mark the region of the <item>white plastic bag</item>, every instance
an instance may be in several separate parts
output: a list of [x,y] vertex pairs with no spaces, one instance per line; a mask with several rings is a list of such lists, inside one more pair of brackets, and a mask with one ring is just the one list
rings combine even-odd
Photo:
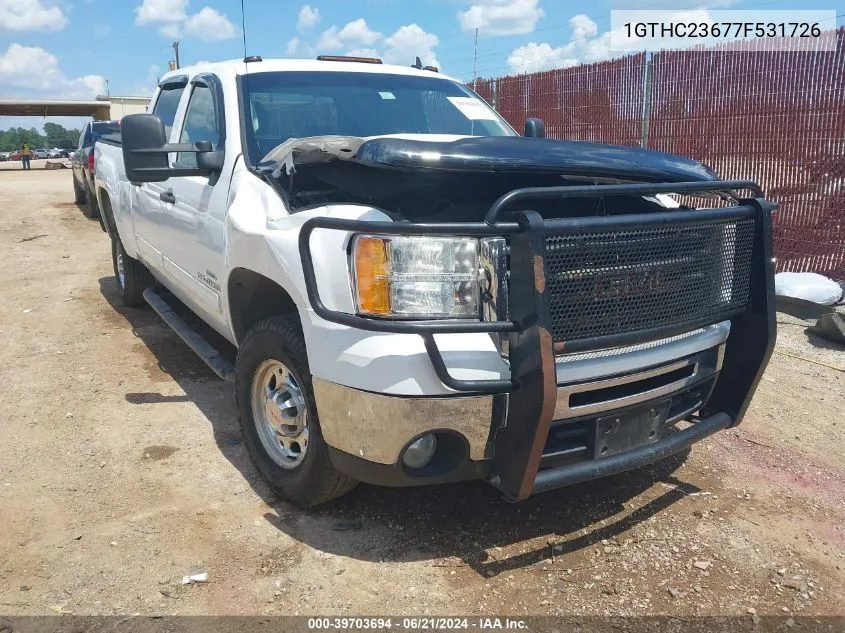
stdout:
[[838,283],[820,274],[812,273],[783,272],[775,275],[775,295],[798,298],[824,305],[832,305],[838,302],[843,296],[843,289]]

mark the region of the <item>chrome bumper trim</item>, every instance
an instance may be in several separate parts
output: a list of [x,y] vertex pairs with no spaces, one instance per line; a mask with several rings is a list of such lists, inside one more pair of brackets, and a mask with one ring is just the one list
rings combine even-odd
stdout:
[[677,337],[626,347],[567,356],[557,356],[556,361],[556,377],[558,385],[602,379],[611,376],[641,371],[645,367],[656,367],[724,344],[729,336],[731,325],[731,321],[724,321]]
[[332,447],[364,459],[383,464],[395,464],[399,459],[401,451],[409,441],[423,432],[441,429],[460,433],[468,441],[471,460],[484,460],[492,419],[493,396],[446,398],[408,398],[365,392],[314,377],[312,383],[323,439]]
[[[560,420],[598,413],[630,406],[674,393],[714,375],[721,369],[724,353],[724,344],[692,356],[645,371],[631,373],[589,382],[582,382],[558,386],[554,420]],[[569,399],[574,395],[587,394],[603,389],[608,389],[609,398],[574,407]],[[660,376],[690,367],[689,374],[665,384],[651,385],[649,379],[659,379]],[[639,381],[644,381],[642,389],[620,396],[615,388],[621,388]]]

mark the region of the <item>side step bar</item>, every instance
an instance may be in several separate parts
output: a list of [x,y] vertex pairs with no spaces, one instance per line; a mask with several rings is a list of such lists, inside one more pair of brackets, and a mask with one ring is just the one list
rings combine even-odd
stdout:
[[144,299],[161,318],[209,367],[217,376],[228,382],[234,382],[235,376],[234,368],[228,361],[221,357],[218,351],[198,333],[189,326],[170,306],[165,299],[151,288],[147,288],[143,293]]

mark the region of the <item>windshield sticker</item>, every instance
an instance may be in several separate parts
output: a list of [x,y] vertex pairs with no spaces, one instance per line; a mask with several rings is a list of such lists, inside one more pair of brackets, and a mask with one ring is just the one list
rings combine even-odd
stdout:
[[396,99],[395,95],[391,92],[379,91],[379,94],[382,100],[394,100]]
[[469,120],[496,120],[496,115],[482,102],[472,97],[447,97],[449,101],[453,105]]

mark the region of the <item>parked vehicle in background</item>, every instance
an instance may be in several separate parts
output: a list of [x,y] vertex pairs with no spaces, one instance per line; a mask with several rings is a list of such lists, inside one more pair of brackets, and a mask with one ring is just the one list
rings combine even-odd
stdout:
[[49,152],[50,156],[49,157],[53,159],[68,158],[70,157],[71,151],[66,149],[58,148],[58,147],[50,150]]
[[50,149],[40,148],[38,149],[34,149],[32,152],[33,159],[45,159],[50,158]]
[[86,216],[91,219],[97,218],[100,214],[96,196],[94,192],[94,172],[95,168],[94,155],[94,144],[105,135],[120,133],[120,121],[93,121],[88,123],[80,136],[79,147],[71,155],[73,178],[74,199],[76,203],[82,205]]
[[9,158],[10,152],[0,152],[0,162],[5,162],[9,160]]
[[21,150],[16,150],[8,155],[8,160],[11,161],[21,161],[22,157],[22,153]]
[[[513,502],[547,490],[629,470],[685,450],[708,435],[740,423],[772,352],[775,334],[771,210],[758,186],[748,181],[721,181],[712,170],[690,159],[637,148],[546,139],[542,120],[528,119],[521,138],[497,113],[461,83],[436,71],[342,58],[264,61],[256,57],[171,71],[161,81],[150,113],[124,117],[120,136],[95,143],[96,190],[112,245],[113,268],[121,299],[127,307],[148,303],[219,376],[233,381],[244,443],[254,464],[276,493],[300,505],[313,506],[349,491],[359,481],[396,487],[477,479],[487,480]],[[179,315],[174,296],[238,349],[234,367]],[[681,206],[670,194],[720,196],[726,208]]]

